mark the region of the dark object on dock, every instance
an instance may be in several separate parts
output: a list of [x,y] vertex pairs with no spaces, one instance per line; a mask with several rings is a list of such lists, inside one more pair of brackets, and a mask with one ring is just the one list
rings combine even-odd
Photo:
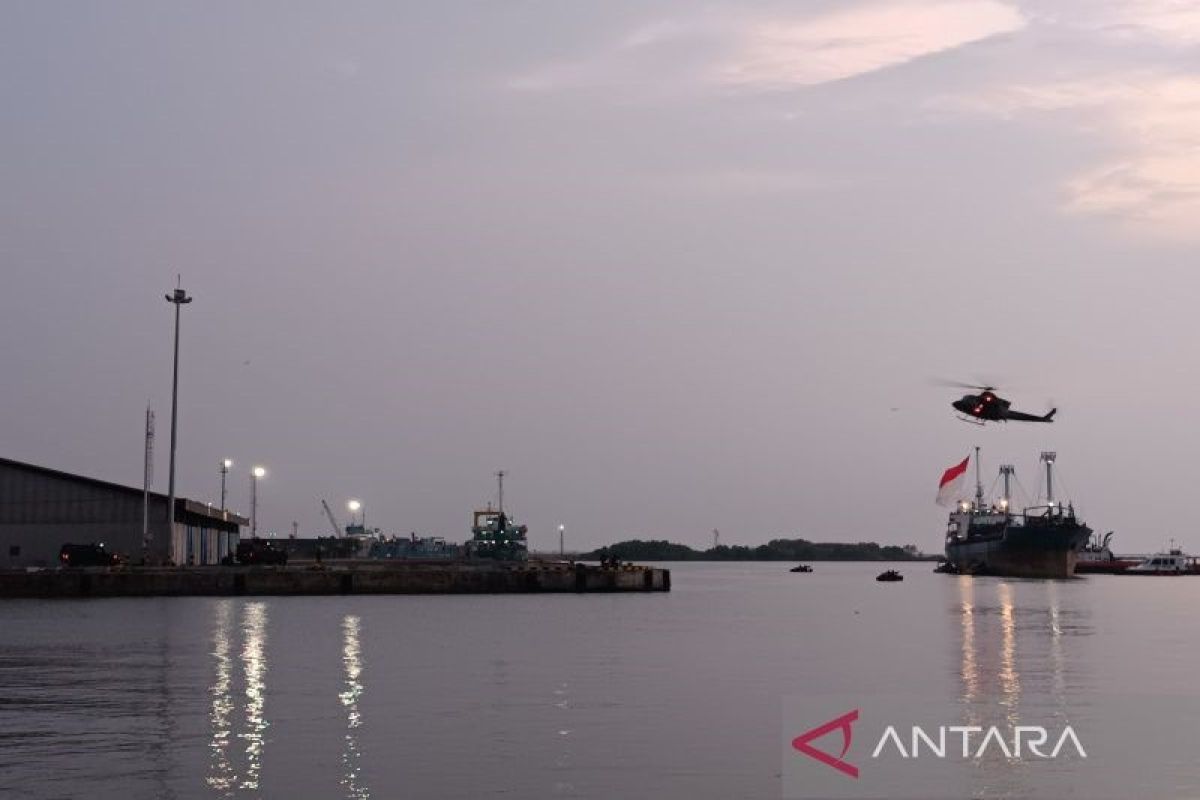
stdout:
[[888,570],[876,576],[876,580],[880,582],[892,582],[903,581],[903,577],[902,574],[895,570]]
[[73,544],[67,543],[62,545],[59,556],[60,562],[64,567],[100,567],[117,566],[120,562],[120,557],[116,554],[107,552],[103,543],[97,544]]
[[[246,565],[286,565],[289,555],[282,545],[267,539],[253,538],[238,542],[236,550],[236,559],[239,564]],[[320,553],[318,549],[318,562],[320,559]]]
[[331,565],[254,566],[136,567],[69,569],[0,570],[0,598],[31,597],[205,596],[388,594],[568,593],[670,592],[669,570],[629,565],[606,569],[580,564],[488,561],[481,563],[434,564],[406,564],[389,561]]
[[935,567],[934,572],[941,574],[949,574],[956,575],[961,573],[955,563],[950,561],[942,561]]
[[796,573],[809,573],[813,572],[813,568],[809,565],[802,564],[797,566],[790,569],[789,572]]

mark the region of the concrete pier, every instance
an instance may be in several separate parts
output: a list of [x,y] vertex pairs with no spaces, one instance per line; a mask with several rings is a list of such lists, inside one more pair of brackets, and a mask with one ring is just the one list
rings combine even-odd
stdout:
[[638,566],[608,568],[579,564],[400,564],[385,562],[360,562],[328,565],[172,567],[154,568],[124,567],[0,571],[0,598],[41,597],[219,596],[264,595],[436,594],[637,592],[670,591],[670,570]]

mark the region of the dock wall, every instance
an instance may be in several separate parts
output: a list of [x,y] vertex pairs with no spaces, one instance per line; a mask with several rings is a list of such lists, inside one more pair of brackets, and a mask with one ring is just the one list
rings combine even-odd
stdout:
[[0,571],[0,598],[39,597],[219,596],[262,595],[434,594],[642,592],[670,591],[670,572],[660,568],[629,566],[605,569],[580,564],[555,566],[453,565],[421,566],[367,565],[143,568],[129,567]]

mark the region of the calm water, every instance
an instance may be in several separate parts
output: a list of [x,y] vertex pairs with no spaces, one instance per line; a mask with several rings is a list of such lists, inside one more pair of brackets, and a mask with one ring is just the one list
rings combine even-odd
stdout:
[[[934,576],[929,564],[898,565],[908,578],[900,585],[873,582],[879,564],[817,564],[813,575],[789,575],[786,564],[682,564],[673,566],[674,591],[667,595],[157,599],[77,601],[10,601],[0,605],[0,797],[219,797],[476,798],[480,797],[701,798],[780,797],[781,698],[799,693],[915,693],[955,702],[1008,703],[1021,708],[1096,703],[1140,685],[1191,697],[1196,691],[1200,644],[1194,619],[1200,580],[1096,577],[1062,583]],[[1116,764],[1091,763],[1073,779],[1081,797],[1096,796]],[[1008,776],[1000,786],[970,785],[970,792],[1036,796],[1040,789]],[[1179,775],[1145,775],[1146,796],[1180,794]]]

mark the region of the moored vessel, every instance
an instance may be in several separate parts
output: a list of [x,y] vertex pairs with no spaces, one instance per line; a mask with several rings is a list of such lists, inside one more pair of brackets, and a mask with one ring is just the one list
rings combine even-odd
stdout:
[[[996,503],[985,502],[980,473],[979,448],[975,448],[976,489],[974,499],[961,501],[949,517],[945,543],[946,559],[957,573],[1038,578],[1068,578],[1074,575],[1079,552],[1091,535],[1091,529],[1077,518],[1072,502],[1063,503],[1055,499],[1053,470],[1057,454],[1044,451],[1040,456],[1046,470],[1046,504],[1027,507],[1018,513],[1011,509],[1011,480],[1016,473],[1012,465],[1001,465],[1000,476],[1003,482],[1003,494]],[[965,471],[965,462],[947,473]],[[943,476],[943,491],[949,481]]]
[[528,560],[527,527],[515,523],[510,513],[506,513],[504,506],[504,481],[505,471],[496,472],[498,484],[498,507],[494,509],[489,501],[486,509],[474,511],[471,531],[473,536],[465,545],[469,557],[492,559],[502,561],[524,561]]
[[1119,574],[1141,562],[1140,558],[1124,556],[1116,556],[1109,545],[1114,532],[1110,531],[1101,538],[1097,533],[1080,551],[1075,570],[1076,574]]
[[1193,575],[1200,574],[1200,564],[1197,557],[1184,554],[1180,549],[1172,548],[1164,553],[1158,553],[1147,557],[1140,562],[1125,570],[1120,574],[1135,575],[1167,576],[1182,575]]

